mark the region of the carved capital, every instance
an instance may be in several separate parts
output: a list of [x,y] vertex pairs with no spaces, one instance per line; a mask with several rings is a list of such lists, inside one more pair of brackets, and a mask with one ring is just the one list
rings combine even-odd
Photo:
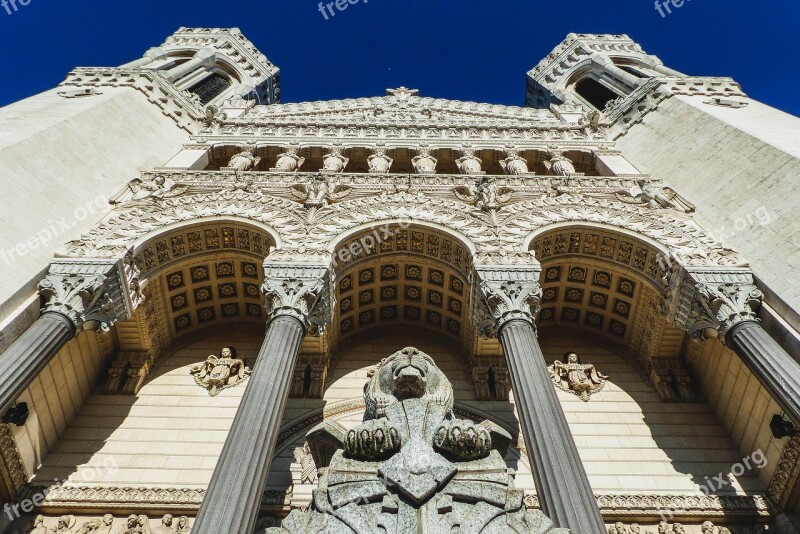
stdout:
[[311,335],[321,335],[331,318],[332,298],[330,287],[330,268],[319,265],[302,265],[282,263],[274,263],[267,260],[264,265],[265,277],[263,288],[268,321],[280,316],[290,316],[299,320]]
[[537,266],[512,266],[476,266],[479,293],[475,313],[480,334],[487,337],[495,334],[509,321],[521,319],[533,324],[540,310],[542,291],[539,281],[541,268]]
[[752,273],[749,269],[737,268],[722,270],[685,269],[677,266],[664,276],[665,288],[663,309],[676,327],[686,330],[696,339],[718,337],[724,342],[726,335],[734,326],[747,321],[758,321],[756,312],[763,300],[763,293],[755,286]]
[[139,285],[139,270],[134,264],[131,252],[119,261],[82,259],[59,260],[52,263],[46,276],[39,284],[39,294],[43,302],[42,313],[49,312],[61,314],[71,320],[77,332],[85,329],[107,331],[117,322],[130,318],[134,310],[144,300]]

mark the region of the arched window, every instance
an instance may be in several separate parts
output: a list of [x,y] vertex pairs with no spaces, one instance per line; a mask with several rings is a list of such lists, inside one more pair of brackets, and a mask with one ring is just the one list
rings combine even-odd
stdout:
[[598,110],[603,110],[609,102],[619,97],[620,95],[591,77],[587,77],[577,83],[574,90],[584,99]]
[[226,77],[216,72],[212,73],[194,85],[189,88],[189,91],[199,96],[201,103],[205,105],[212,101],[231,86],[231,81]]

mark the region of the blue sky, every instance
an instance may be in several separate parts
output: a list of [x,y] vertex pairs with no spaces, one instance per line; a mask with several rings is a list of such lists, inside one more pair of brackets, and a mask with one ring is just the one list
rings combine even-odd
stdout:
[[326,21],[318,9],[318,0],[159,0],[130,2],[87,0],[22,0],[30,3],[10,15],[0,6],[0,55],[5,72],[0,78],[0,106],[57,85],[73,66],[116,66],[140,56],[147,48],[157,45],[180,26],[238,26],[282,71],[283,102],[380,95],[389,87],[404,85],[420,89],[421,95],[517,105],[523,104],[526,73],[569,33],[626,33],[673,68],[690,74],[732,76],[753,98],[800,116],[800,58],[794,49],[800,21],[800,3],[796,0],[691,0],[662,19],[651,0],[560,1],[512,0],[362,0]]

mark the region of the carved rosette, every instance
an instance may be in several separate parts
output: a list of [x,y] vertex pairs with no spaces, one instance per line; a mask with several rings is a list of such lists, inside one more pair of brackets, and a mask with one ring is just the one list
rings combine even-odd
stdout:
[[282,263],[274,263],[267,261],[264,266],[265,270],[265,281],[262,289],[265,299],[268,322],[280,316],[294,317],[302,323],[310,335],[321,336],[330,320],[332,308],[329,271],[328,267],[309,265],[293,265]]
[[39,294],[44,304],[41,312],[58,313],[68,318],[78,332],[84,330],[98,330],[106,332],[117,322],[128,319],[143,299],[139,283],[139,272],[129,251],[120,261],[96,260],[65,260],[52,263],[46,276],[39,284]]
[[513,320],[523,320],[534,324],[540,310],[542,291],[539,281],[540,267],[526,269],[494,267],[489,268],[485,267],[476,267],[479,281],[478,290],[480,292],[475,314],[480,334],[486,337],[496,334],[505,324]]

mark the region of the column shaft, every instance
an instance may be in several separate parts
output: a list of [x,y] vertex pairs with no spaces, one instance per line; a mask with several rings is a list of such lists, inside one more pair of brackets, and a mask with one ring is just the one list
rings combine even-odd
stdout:
[[195,523],[192,530],[193,534],[250,534],[254,529],[280,428],[291,380],[305,329],[298,319],[287,316],[277,316],[268,326],[266,336],[240,405]]
[[789,355],[763,328],[760,323],[753,321],[746,321],[733,326],[728,332],[726,341],[729,347],[737,353],[748,367],[792,419],[796,425],[800,425],[800,364]]
[[205,59],[200,57],[196,57],[166,72],[168,81],[173,82],[199,68],[204,65]]
[[75,328],[71,321],[63,315],[56,313],[44,313],[5,351],[0,356],[0,414],[4,413],[22,393],[65,344],[75,336]]
[[509,366],[514,396],[542,509],[558,527],[571,529],[573,533],[588,534],[605,534],[606,528],[561,405],[555,390],[532,324],[526,320],[514,319],[502,326],[499,336]]

